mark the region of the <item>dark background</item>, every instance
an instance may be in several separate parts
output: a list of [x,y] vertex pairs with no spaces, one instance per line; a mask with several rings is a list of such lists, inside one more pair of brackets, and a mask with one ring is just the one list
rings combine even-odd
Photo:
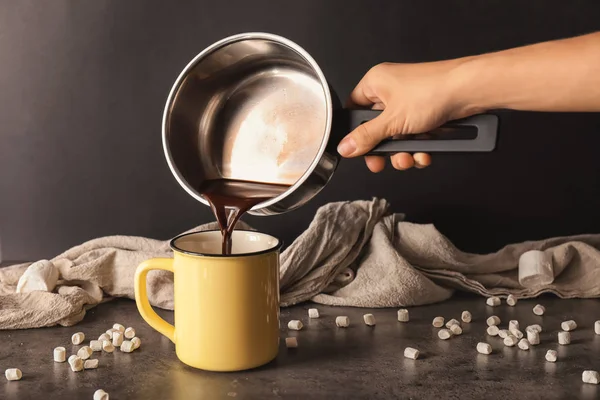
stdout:
[[[163,156],[160,138],[161,115],[169,89],[184,65],[206,46],[226,36],[245,31],[265,31],[289,37],[313,55],[340,96],[345,97],[370,66],[383,61],[417,62],[464,56],[600,30],[600,2],[534,0],[370,1],[365,0],[241,1],[64,1],[0,0],[0,235],[4,259],[47,258],[93,237],[116,234],[141,235],[165,239],[212,218],[209,209],[189,197],[171,175]],[[330,184],[316,199],[297,211],[282,216],[245,218],[257,228],[282,237],[288,243],[307,227],[318,206],[330,201],[386,197],[397,212],[404,212],[413,221],[432,222],[462,249],[477,252],[492,251],[510,242],[586,232],[600,232],[599,183],[600,114],[556,114],[512,113],[502,116],[498,148],[494,154],[435,156],[433,166],[423,171],[368,173],[361,160],[344,160]]]

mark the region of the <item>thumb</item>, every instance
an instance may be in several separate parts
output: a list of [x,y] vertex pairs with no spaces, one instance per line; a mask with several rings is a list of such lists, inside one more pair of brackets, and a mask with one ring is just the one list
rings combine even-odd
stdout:
[[393,135],[390,128],[390,123],[387,115],[384,111],[377,117],[358,126],[340,142],[337,148],[338,153],[344,157],[353,157],[360,156],[368,152],[383,140]]

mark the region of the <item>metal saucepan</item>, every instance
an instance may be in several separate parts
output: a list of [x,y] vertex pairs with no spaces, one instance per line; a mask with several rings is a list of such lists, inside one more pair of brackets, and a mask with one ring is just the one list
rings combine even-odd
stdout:
[[[377,116],[381,111],[367,110],[345,110],[315,61],[304,49],[286,38],[266,33],[246,33],[232,36],[216,42],[194,57],[179,75],[170,92],[164,111],[162,126],[163,147],[169,167],[180,185],[193,197],[208,206],[208,202],[195,190],[207,179],[231,179],[291,185],[289,189],[277,197],[257,205],[248,212],[254,215],[273,215],[296,209],[314,197],[330,180],[340,160],[336,147],[342,137],[360,124]],[[384,141],[369,153],[375,155],[387,155],[399,152],[486,152],[495,149],[497,130],[497,116],[482,114],[447,124],[433,132]],[[444,130],[443,139],[435,136]]]

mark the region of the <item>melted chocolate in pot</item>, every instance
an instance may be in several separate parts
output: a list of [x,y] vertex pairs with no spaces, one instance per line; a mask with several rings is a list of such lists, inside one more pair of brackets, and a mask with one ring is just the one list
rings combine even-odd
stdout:
[[251,182],[238,180],[217,179],[205,181],[198,189],[199,193],[208,201],[219,224],[223,238],[222,245],[222,254],[231,254],[231,246],[232,248],[231,235],[235,225],[242,215],[254,206],[258,204],[276,197],[286,191],[290,187],[287,185],[283,185]]

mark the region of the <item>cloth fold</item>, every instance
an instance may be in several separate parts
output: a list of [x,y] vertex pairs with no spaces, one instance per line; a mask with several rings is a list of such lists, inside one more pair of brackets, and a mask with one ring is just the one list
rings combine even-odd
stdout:
[[[439,302],[450,298],[455,290],[464,290],[486,296],[512,294],[519,298],[534,297],[548,291],[564,298],[581,298],[600,297],[600,235],[582,235],[511,244],[494,253],[480,255],[460,251],[431,224],[417,224],[404,221],[404,215],[391,213],[387,201],[375,198],[370,201],[337,202],[321,206],[308,228],[282,253],[280,274],[281,306],[286,307],[309,300],[327,305],[367,307],[389,307],[414,306]],[[133,236],[110,236],[92,240],[70,249],[50,260],[60,271],[59,286],[52,292],[15,293],[19,278],[30,264],[20,264],[0,269],[0,329],[17,329],[58,325],[71,326],[83,319],[87,309],[115,297],[134,298],[133,278],[137,265],[152,257],[173,257],[169,242]],[[518,265],[520,254],[530,250],[541,250],[552,256],[555,278],[551,284],[534,287],[522,287],[518,280]],[[173,309],[173,274],[165,271],[152,271],[148,276],[148,294],[151,305],[165,309]],[[217,229],[216,222],[193,228],[187,232]],[[239,222],[235,229],[253,229],[243,222]]]

